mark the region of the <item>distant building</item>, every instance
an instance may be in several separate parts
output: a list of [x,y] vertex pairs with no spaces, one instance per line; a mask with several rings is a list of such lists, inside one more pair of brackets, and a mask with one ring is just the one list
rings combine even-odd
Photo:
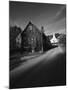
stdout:
[[22,43],[21,37],[21,33],[19,33],[19,34],[16,38],[16,47],[21,48],[21,41]]
[[58,40],[55,35],[54,33],[53,36],[51,40],[50,40],[52,44],[53,45],[57,45],[58,44]]

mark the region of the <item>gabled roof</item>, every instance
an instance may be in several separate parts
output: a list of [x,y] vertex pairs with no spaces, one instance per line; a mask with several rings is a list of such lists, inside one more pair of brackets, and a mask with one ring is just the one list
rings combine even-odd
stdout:
[[36,26],[37,25],[34,25],[30,20],[26,27],[22,33],[28,31],[26,30],[30,27],[28,26],[32,26],[32,28],[34,28],[37,32],[41,33],[41,29],[40,31]]

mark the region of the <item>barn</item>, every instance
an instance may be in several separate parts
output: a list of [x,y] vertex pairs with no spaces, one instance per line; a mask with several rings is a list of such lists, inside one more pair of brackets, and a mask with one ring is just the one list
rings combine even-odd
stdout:
[[21,34],[21,39],[22,37],[21,41],[22,39],[21,44],[21,48],[23,49],[20,49],[24,52],[32,52],[32,53],[36,52],[40,52],[41,51],[42,52],[51,48],[51,44],[49,39],[44,33],[44,29],[42,26],[40,30],[35,26],[37,25],[35,25],[31,22],[29,22],[22,33]]
[[40,30],[33,24],[30,22],[29,22],[24,30],[21,34],[22,39],[21,48],[22,46],[22,51],[26,51],[24,52],[28,51],[26,52],[31,52],[34,53],[32,52],[42,51],[43,46],[42,41],[42,34]]

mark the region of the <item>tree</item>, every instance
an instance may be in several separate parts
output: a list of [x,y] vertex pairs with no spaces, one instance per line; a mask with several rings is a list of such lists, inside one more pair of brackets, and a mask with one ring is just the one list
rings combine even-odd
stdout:
[[59,44],[61,44],[65,46],[66,44],[66,35],[65,34],[61,34],[58,38],[59,42]]
[[20,32],[21,34],[21,28],[16,26],[12,26],[14,27],[10,27],[10,34],[9,32],[10,36],[10,48],[11,50],[16,49],[16,38],[19,34]]
[[57,38],[61,35],[59,33],[55,33],[55,37]]

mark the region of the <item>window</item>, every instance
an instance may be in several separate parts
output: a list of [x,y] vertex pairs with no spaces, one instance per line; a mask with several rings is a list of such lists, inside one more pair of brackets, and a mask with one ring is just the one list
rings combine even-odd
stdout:
[[29,30],[32,30],[32,26],[29,26]]

